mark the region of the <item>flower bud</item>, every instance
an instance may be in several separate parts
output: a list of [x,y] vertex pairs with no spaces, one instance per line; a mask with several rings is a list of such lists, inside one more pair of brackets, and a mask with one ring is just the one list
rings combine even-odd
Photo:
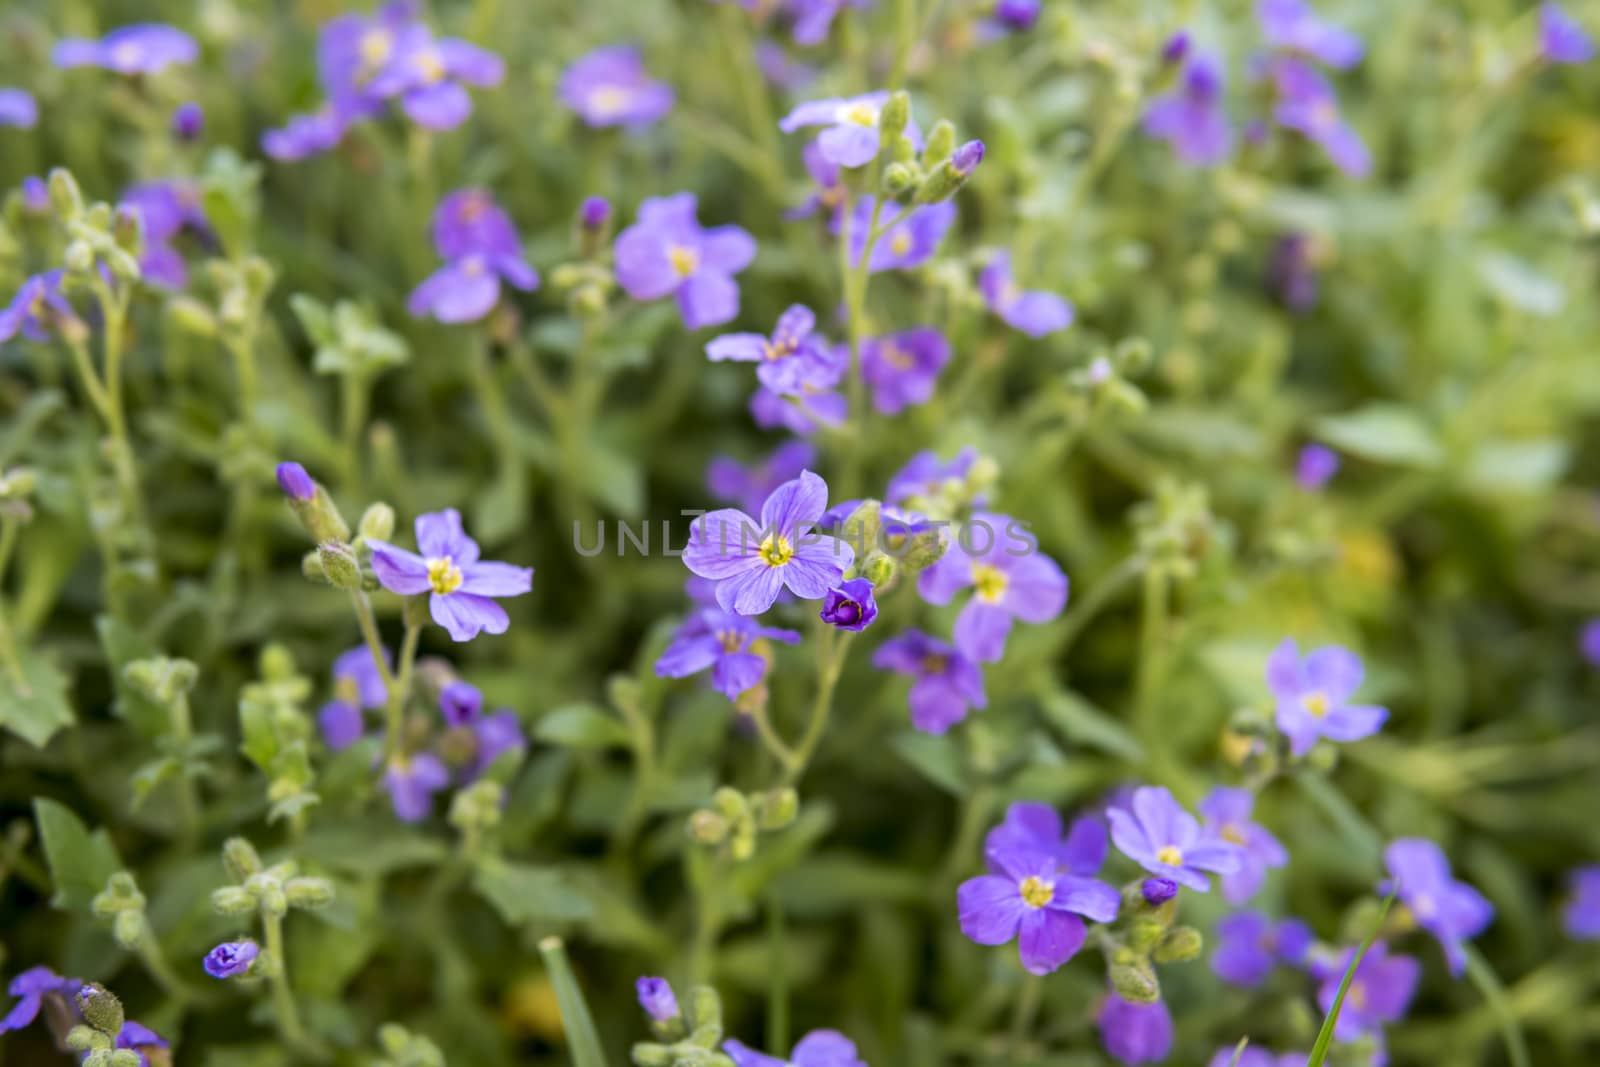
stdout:
[[901,562],[909,573],[917,573],[936,563],[945,553],[948,546],[941,530],[936,527],[918,532],[912,537],[904,551]]
[[238,886],[226,886],[214,890],[211,895],[211,903],[214,910],[223,915],[233,916],[245,914],[255,910],[257,906],[256,897],[250,891]]
[[281,490],[293,501],[308,503],[315,498],[317,491],[316,483],[302,465],[296,462],[281,462],[276,469],[276,478]]
[[720,1034],[723,1027],[723,1012],[720,998],[715,989],[709,986],[695,986],[689,992],[687,1000],[688,1006],[687,1019],[695,1031],[714,1030]]
[[738,790],[725,786],[720,788],[714,793],[712,802],[715,810],[726,818],[731,819],[742,818],[748,814],[749,808],[745,797]]
[[259,907],[262,915],[268,918],[281,918],[288,912],[289,904],[284,888],[276,885],[268,885],[259,897]]
[[200,104],[192,101],[180,104],[175,110],[172,117],[172,132],[179,141],[190,142],[198,140],[204,130],[204,113]]
[[1149,917],[1140,917],[1131,923],[1127,936],[1127,947],[1140,955],[1146,954],[1161,942],[1167,931],[1166,924],[1157,919]]
[[962,146],[957,153],[944,161],[918,187],[914,199],[916,204],[932,204],[948,200],[965,184],[983,157],[984,149],[981,141],[972,141]]
[[[254,846],[245,838],[236,836],[225,841],[222,850],[223,863],[230,876],[237,882],[243,882],[262,871],[263,864]],[[267,666],[264,651],[263,656],[263,669]]]
[[711,810],[698,810],[691,815],[688,825],[689,834],[697,842],[707,845],[717,845],[725,840],[729,830],[729,821]]
[[130,951],[137,948],[144,936],[145,922],[142,910],[125,910],[116,915],[113,926],[113,937],[121,947]]
[[878,122],[880,134],[880,151],[891,147],[907,127],[910,116],[910,100],[908,92],[900,91],[893,92],[880,111]]
[[87,1024],[99,1032],[114,1038],[122,1029],[125,1019],[123,1006],[116,996],[97,983],[88,983],[78,991],[77,1004]]
[[1133,1003],[1154,1003],[1160,999],[1159,981],[1147,962],[1121,964],[1113,963],[1109,969],[1109,982],[1120,997]]
[[108,1067],[144,1067],[145,1058],[140,1052],[130,1049],[111,1049],[107,1061]]
[[301,563],[301,573],[307,580],[323,584],[331,584],[321,565],[319,552],[314,549],[303,555]]
[[177,327],[196,336],[209,338],[217,335],[217,322],[210,309],[200,302],[185,296],[177,296],[168,300],[166,311],[168,316]]
[[122,249],[113,245],[103,248],[101,253],[106,265],[117,278],[129,282],[138,282],[142,277],[142,271],[135,257]]
[[1144,902],[1151,907],[1158,907],[1177,897],[1179,887],[1175,881],[1165,878],[1154,877],[1145,880],[1140,887],[1140,893]]
[[1157,962],[1166,963],[1186,962],[1197,958],[1203,950],[1203,937],[1197,929],[1187,926],[1180,926],[1172,929],[1154,952],[1154,958]]
[[50,201],[53,212],[61,222],[66,223],[76,220],[81,214],[84,206],[80,189],[72,174],[63,168],[55,168],[50,173],[48,179],[48,188]]
[[304,909],[317,909],[331,904],[335,896],[334,886],[327,880],[319,877],[295,877],[284,883],[283,890],[289,907]]
[[27,468],[14,468],[0,475],[0,501],[20,500],[32,494],[38,483],[37,472]]
[[392,507],[382,502],[376,502],[369,506],[363,514],[358,524],[358,535],[364,540],[388,541],[392,537],[396,523],[396,516]]
[[930,130],[926,140],[922,158],[924,168],[930,170],[939,165],[949,157],[955,146],[955,128],[948,120],[940,119]]
[[607,224],[611,216],[611,205],[606,198],[599,196],[592,196],[585,199],[580,207],[579,218],[579,227],[589,231],[599,231]]
[[919,183],[921,175],[915,166],[908,163],[897,162],[891,164],[885,169],[882,183],[884,192],[892,197],[896,197],[908,191]]
[[64,268],[68,274],[81,276],[88,275],[94,268],[94,252],[87,242],[80,240],[75,240],[67,245],[64,254]]
[[362,586],[362,577],[360,565],[352,549],[347,545],[336,542],[327,542],[319,545],[318,554],[321,568],[328,581],[335,587],[351,591],[359,590]]
[[66,1034],[64,1043],[68,1049],[75,1051],[86,1051],[94,1048],[97,1041],[103,1042],[104,1038],[90,1027],[82,1025],[75,1025]]
[[678,1051],[668,1046],[652,1043],[636,1043],[631,1050],[631,1059],[635,1067],[674,1067],[683,1062]]
[[788,826],[798,815],[799,801],[797,792],[792,788],[781,788],[754,797],[754,814],[760,829],[766,831],[775,831]]
[[970,177],[984,158],[986,149],[984,143],[980,140],[972,140],[965,143],[955,150],[951,157],[951,163],[955,170],[965,178]]
[[119,207],[113,221],[112,236],[118,248],[132,255],[136,256],[142,253],[144,244],[144,229],[141,215],[137,211]]
[[889,587],[895,577],[897,569],[896,561],[886,553],[874,552],[867,558],[859,569],[861,575],[871,582],[876,590],[882,591]]
[[742,862],[751,858],[756,850],[757,838],[756,822],[749,818],[743,818],[734,823],[728,846],[730,854],[736,861]]

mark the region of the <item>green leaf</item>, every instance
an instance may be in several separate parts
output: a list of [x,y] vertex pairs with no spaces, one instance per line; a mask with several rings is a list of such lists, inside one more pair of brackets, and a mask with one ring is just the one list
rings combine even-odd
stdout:
[[1347,413],[1324,416],[1314,421],[1314,430],[1322,440],[1342,450],[1375,462],[1422,468],[1437,467],[1444,459],[1444,451],[1433,429],[1409,408],[1385,402],[1373,402]]
[[1465,948],[1467,976],[1483,995],[1496,1018],[1512,1067],[1529,1067],[1530,1060],[1526,1042],[1516,1015],[1507,999],[1506,992],[1494,969],[1474,946],[1468,944]]
[[319,827],[308,834],[297,850],[301,858],[356,877],[382,877],[397,870],[438,864],[448,853],[443,843],[410,830],[379,820],[368,822],[345,822],[325,827]]
[[1051,687],[1040,694],[1040,706],[1046,720],[1067,742],[1095,748],[1131,764],[1142,764],[1145,757],[1141,745],[1129,730],[1105,712],[1092,705],[1076,693]]
[[1547,490],[1560,480],[1569,465],[1570,447],[1565,441],[1548,439],[1528,441],[1489,441],[1478,446],[1469,459],[1463,478],[1469,488],[1489,493],[1531,494]]
[[49,798],[35,798],[35,814],[42,845],[56,891],[52,905],[65,909],[88,908],[93,898],[104,889],[109,878],[124,867],[105,830],[89,831],[85,825],[69,808]]
[[1335,998],[1331,1005],[1307,1062],[1307,1067],[1322,1067],[1333,1039],[1334,1031],[1342,1005],[1361,960],[1380,934],[1385,920],[1398,890],[1398,885],[1385,899],[1377,919],[1354,955],[1342,978]]
[[798,916],[813,917],[852,913],[867,903],[909,904],[924,898],[927,892],[927,877],[912,870],[854,855],[834,853],[815,856],[802,865],[784,872],[775,880],[773,893],[786,910]]
[[274,762],[279,753],[278,737],[273,722],[273,710],[271,706],[261,701],[246,698],[241,700],[239,710],[242,739],[239,751],[261,771],[271,774]]
[[133,806],[136,811],[162,783],[177,777],[181,769],[181,764],[177,759],[167,756],[147,763],[135,770],[131,780],[133,791]]
[[509,925],[517,926],[536,920],[551,922],[576,922],[588,919],[593,911],[590,902],[578,892],[564,874],[558,868],[509,862],[497,859],[486,859],[480,863],[474,874],[473,885]]
[[913,731],[905,731],[891,737],[890,745],[897,755],[935,785],[956,796],[964,796],[968,789],[960,756],[952,740],[947,736],[935,736]]
[[613,747],[626,747],[630,742],[630,735],[626,726],[603,709],[591,704],[572,704],[558,708],[539,719],[532,730],[536,739],[566,747],[584,749],[599,749]]
[[628,454],[595,440],[582,454],[583,471],[574,473],[581,474],[583,486],[597,504],[624,518],[636,518],[644,512],[645,494],[643,472],[638,462]]
[[25,647],[17,647],[15,665],[0,658],[0,724],[35,747],[43,747],[58,730],[73,723],[75,718],[67,696],[67,680],[44,654]]
[[562,942],[559,938],[550,937],[540,941],[539,948],[554,987],[572,1057],[573,1067],[608,1067],[605,1054],[581,988],[573,973]]
[[1477,262],[1479,276],[1487,288],[1498,298],[1516,309],[1538,316],[1546,317],[1558,314],[1566,303],[1566,294],[1560,283],[1535,268],[1531,263],[1505,252],[1491,251],[1480,256]]

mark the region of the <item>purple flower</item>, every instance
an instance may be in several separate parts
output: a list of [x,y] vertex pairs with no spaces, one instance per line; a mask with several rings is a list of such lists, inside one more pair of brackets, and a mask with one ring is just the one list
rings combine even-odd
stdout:
[[612,206],[606,198],[601,196],[589,196],[580,204],[579,217],[579,224],[582,229],[589,232],[597,232],[603,229],[611,218]]
[[0,126],[14,126],[29,130],[36,124],[38,115],[37,105],[32,95],[24,90],[16,88],[0,88]]
[[[1600,616],[1586,622],[1580,632],[1578,645],[1581,655],[1594,667],[1600,668]],[[3,337],[3,330],[0,330],[0,337]]]
[[1474,937],[1490,924],[1495,910],[1484,896],[1473,887],[1452,877],[1451,867],[1442,849],[1432,841],[1422,838],[1403,838],[1391,842],[1384,852],[1390,879],[1381,884],[1380,891],[1386,893],[1393,889],[1419,925],[1433,935],[1442,946],[1452,975],[1460,976],[1465,966],[1464,942]]
[[639,1004],[647,1014],[657,1021],[666,1022],[678,1017],[680,1010],[674,992],[666,979],[658,977],[639,977],[636,982],[636,991]]
[[859,1059],[856,1046],[839,1032],[830,1030],[817,1030],[809,1033],[797,1044],[787,1061],[752,1050],[734,1038],[723,1042],[723,1051],[740,1067],[867,1067],[865,1061]]
[[1179,30],[1170,36],[1164,44],[1160,54],[1161,61],[1168,65],[1175,65],[1183,62],[1189,54],[1193,43],[1190,33],[1186,30]]
[[850,360],[848,345],[833,345],[830,356],[806,360],[806,378],[794,395],[785,395],[763,385],[752,394],[748,409],[758,427],[765,429],[786,429],[801,436],[813,433],[821,426],[838,426],[848,418],[848,399],[834,388],[847,372]]
[[775,87],[790,92],[797,92],[813,82],[817,76],[816,69],[791,57],[781,45],[771,41],[763,40],[756,45],[756,58],[758,66],[766,80]]
[[1331,85],[1323,75],[1305,62],[1294,58],[1284,58],[1275,63],[1273,73],[1278,99],[1274,109],[1275,120],[1284,127],[1295,130],[1319,144],[1338,168],[1355,177],[1366,177],[1372,170],[1371,156],[1359,136],[1341,117],[1336,96]]
[[1595,45],[1580,23],[1571,17],[1556,2],[1547,2],[1541,5],[1539,12],[1540,52],[1546,60],[1556,64],[1579,64],[1587,62],[1595,56]]
[[1286,638],[1271,655],[1266,668],[1266,682],[1276,702],[1276,720],[1279,728],[1289,740],[1292,756],[1304,756],[1321,737],[1347,742],[1361,739],[1376,733],[1388,718],[1388,710],[1379,706],[1347,704],[1364,679],[1364,668],[1358,656],[1339,646],[1320,647],[1301,660],[1295,640]]
[[1018,940],[1022,966],[1034,975],[1050,974],[1070,959],[1084,943],[1086,931],[1082,916],[1102,923],[1115,920],[1121,900],[1116,890],[1100,881],[1064,872],[1048,853],[1020,850],[1003,850],[987,856],[992,873],[967,880],[958,889],[959,922],[963,933],[977,944],[995,946]]
[[58,321],[77,318],[62,292],[62,271],[54,270],[30,277],[22,284],[9,306],[0,310],[0,344],[8,341],[19,334],[31,340],[43,342],[49,338],[51,329]]
[[1267,869],[1281,867],[1288,863],[1288,852],[1269,831],[1250,820],[1255,795],[1247,790],[1216,786],[1200,803],[1199,810],[1205,821],[1205,830],[1241,848],[1241,863],[1237,871],[1222,877],[1222,894],[1228,903],[1238,905],[1252,898],[1264,883]]
[[980,455],[974,447],[963,447],[949,462],[942,462],[933,450],[925,450],[918,453],[890,479],[886,493],[886,501],[901,505],[916,498],[936,498],[951,486],[960,487]]
[[471,781],[482,775],[503,753],[525,749],[527,743],[519,720],[514,712],[502,710],[486,716],[482,714],[483,698],[477,687],[461,681],[453,681],[443,687],[440,694],[440,712],[448,727],[469,738],[469,754],[463,776],[463,781]]
[[801,599],[818,600],[842,579],[843,571],[853,563],[854,549],[846,541],[814,535],[812,528],[827,509],[828,487],[821,477],[803,470],[798,477],[776,488],[763,505],[760,523],[738,509],[719,509],[695,518],[682,558],[692,573],[718,581],[717,598],[724,610],[743,615],[758,615],[770,608],[784,586]]
[[[431,224],[431,236],[437,254],[445,260],[456,260],[475,254],[500,259],[504,258],[521,259],[521,242],[514,224],[509,215],[497,204],[491,193],[481,188],[463,188],[446,195],[437,206]],[[530,274],[531,268],[524,266]]]
[[1303,488],[1310,490],[1320,489],[1336,474],[1340,466],[1340,460],[1337,453],[1323,445],[1312,443],[1303,447],[1297,457],[1296,472],[1296,481]]
[[1312,241],[1306,234],[1289,234],[1279,239],[1274,245],[1267,271],[1268,286],[1289,310],[1302,314],[1315,306],[1318,293],[1318,276],[1312,256]]
[[[1397,1021],[1403,1017],[1414,994],[1420,973],[1419,963],[1411,957],[1390,955],[1386,943],[1379,941],[1373,943],[1356,968],[1335,1025],[1334,1035],[1337,1040],[1350,1041],[1377,1033],[1383,1024]],[[1347,950],[1329,970],[1318,990],[1317,999],[1323,1013],[1330,1011],[1343,977],[1357,949]]]
[[1168,141],[1180,161],[1191,166],[1211,166],[1225,161],[1232,152],[1233,132],[1222,102],[1223,75],[1220,65],[1212,56],[1197,52],[1189,60],[1178,88],[1154,101],[1144,114],[1143,124],[1146,135]]
[[822,44],[827,38],[833,21],[845,8],[864,8],[870,6],[871,0],[788,0],[788,5],[793,17],[793,36],[796,43],[805,46]]
[[923,326],[867,340],[861,349],[861,374],[866,383],[872,387],[874,408],[882,414],[893,415],[908,407],[925,403],[932,397],[939,376],[952,354],[948,341],[936,328]]
[[60,68],[95,66],[127,75],[157,73],[174,64],[189,64],[198,57],[198,46],[189,35],[171,26],[157,23],[144,23],[120,27],[98,40],[71,38],[60,40],[53,50],[53,62]]
[[1342,69],[1358,63],[1364,54],[1364,45],[1356,35],[1322,20],[1305,0],[1258,0],[1256,12],[1266,43],[1274,48],[1301,53],[1335,68]]
[[174,136],[182,141],[191,142],[199,139],[204,130],[204,110],[198,102],[189,101],[179,105],[173,112],[171,125]]
[[1218,1050],[1209,1062],[1206,1067],[1305,1067],[1309,1055],[1304,1052],[1290,1052],[1275,1054],[1257,1046],[1249,1045],[1235,1059],[1236,1051],[1235,1046],[1229,1046]]
[[[913,269],[930,260],[957,217],[954,202],[946,201],[917,207],[906,217],[884,232],[874,247],[868,265],[870,272]],[[873,196],[861,196],[857,201],[851,218],[850,245],[852,259],[858,261],[864,251],[875,203]],[[878,225],[883,225],[897,209],[887,208]],[[837,233],[840,224],[836,222],[831,228]]]
[[1008,516],[982,512],[975,514],[964,529],[961,542],[918,576],[918,592],[927,602],[938,605],[948,604],[959,591],[970,586],[974,591],[957,618],[954,633],[955,644],[966,655],[982,663],[1001,660],[1014,619],[1041,624],[1059,616],[1068,598],[1068,578],[1053,560],[1037,551],[1036,542],[1019,538],[1017,523]]
[[317,718],[319,732],[328,748],[334,751],[340,751],[351,746],[362,738],[365,728],[364,719],[360,708],[346,700],[337,699],[327,703],[319,710]]
[[83,984],[75,979],[61,977],[47,967],[37,966],[16,974],[8,987],[8,993],[13,997],[18,998],[4,1018],[0,1018],[0,1034],[24,1028],[35,1020],[47,996],[56,995],[69,997],[74,995]]
[[590,127],[641,126],[660,120],[671,110],[675,99],[672,89],[665,84],[651,79],[645,69],[637,49],[627,46],[611,46],[594,51],[575,61],[562,75],[559,90],[561,99]]
[[675,293],[686,328],[693,329],[727,323],[739,313],[739,289],[734,279],[755,257],[756,245],[752,237],[739,226],[701,228],[696,218],[696,196],[688,192],[662,198],[650,198],[640,205],[637,222],[620,233],[614,247],[618,283],[635,300],[654,300]]
[[214,978],[224,979],[247,974],[259,954],[259,947],[252,941],[218,943],[204,958],[203,965],[207,973]]
[[209,235],[209,225],[201,209],[199,190],[195,183],[180,181],[154,181],[134,185],[125,191],[119,205],[121,209],[137,214],[141,221],[144,246],[139,259],[141,271],[147,281],[166,288],[181,288],[187,283],[188,273],[187,266],[181,255],[171,244],[185,228]]
[[809,308],[796,304],[788,308],[780,317],[770,338],[755,333],[736,333],[720,336],[707,343],[704,350],[711,361],[757,362],[757,377],[766,389],[784,396],[800,396],[810,389],[826,388],[838,382],[844,372],[839,351],[814,332],[815,315]]
[[959,146],[950,156],[950,163],[955,172],[964,179],[969,178],[982,161],[986,153],[985,143],[980,140],[970,140]]
[[169,1043],[153,1030],[133,1020],[126,1020],[119,1032],[115,1044],[116,1048],[139,1052],[141,1067],[149,1067],[150,1062],[146,1052],[171,1048]]
[[1304,957],[1312,942],[1311,930],[1302,922],[1291,918],[1275,924],[1267,915],[1252,911],[1240,911],[1225,917],[1215,925],[1218,943],[1211,962],[1213,971],[1225,981],[1235,985],[1253,987],[1263,982],[1277,963],[1298,964]]
[[[840,167],[860,167],[870,162],[877,156],[880,144],[879,117],[890,95],[886,90],[849,98],[833,98],[803,103],[794,108],[779,124],[783,132],[792,133],[801,127],[826,126],[816,139],[821,158]],[[904,130],[915,145],[922,138],[912,120]]]
[[436,209],[432,226],[434,246],[447,263],[417,287],[410,296],[407,309],[417,318],[430,314],[443,323],[475,321],[487,314],[499,301],[501,279],[524,292],[538,287],[538,273],[522,257],[519,239],[511,219],[484,189],[461,189],[445,197]]
[[1175,898],[1179,891],[1179,884],[1172,879],[1151,877],[1143,881],[1140,888],[1142,898],[1150,907],[1158,907]]
[[914,677],[909,696],[911,721],[916,728],[926,733],[943,734],[966,717],[969,708],[984,709],[987,705],[981,668],[951,645],[916,630],[910,630],[878,647],[872,661],[874,667]]
[[997,22],[1012,30],[1023,31],[1030,29],[1036,22],[1042,10],[1042,0],[996,0],[994,8],[994,17]]
[[407,822],[418,822],[426,819],[431,812],[433,794],[447,787],[451,781],[449,771],[440,759],[431,753],[424,752],[408,756],[398,755],[389,761],[382,782],[383,788],[389,792],[393,809],[397,817]]
[[1040,853],[1053,859],[1059,869],[1074,875],[1089,877],[1097,873],[1107,853],[1107,836],[1104,824],[1097,815],[1086,815],[1074,820],[1064,838],[1061,818],[1057,811],[1047,804],[1023,801],[1009,804],[1003,821],[991,829],[985,840],[985,856],[1018,851]]
[[1571,895],[1563,913],[1564,926],[1570,937],[1582,940],[1600,940],[1600,865],[1591,865],[1574,869],[1570,875]]
[[706,487],[715,497],[735,504],[748,513],[759,511],[767,496],[779,485],[797,476],[814,462],[817,452],[809,442],[792,440],[780,445],[764,460],[747,467],[728,457],[715,457],[706,469]]
[[784,218],[791,219],[806,218],[816,214],[819,209],[827,212],[832,230],[837,233],[839,212],[849,192],[842,181],[842,171],[840,167],[824,158],[821,147],[815,140],[807,143],[802,150],[803,163],[819,190],[807,198],[802,204],[786,213]]
[[1170,1051],[1174,1037],[1172,1017],[1164,1002],[1140,1003],[1129,1001],[1110,990],[1096,1017],[1102,1044],[1110,1055],[1124,1064],[1154,1063],[1164,1060]]
[[823,621],[839,629],[854,632],[862,631],[876,619],[878,611],[874,595],[874,584],[866,578],[856,578],[845,581],[838,586],[827,591],[820,614]]
[[394,35],[391,55],[367,86],[372,95],[382,98],[399,98],[406,115],[419,125],[432,130],[450,130],[460,125],[471,113],[471,99],[463,84],[491,88],[504,79],[505,62],[494,53],[461,39],[437,39],[423,23],[410,23]]
[[1009,252],[1003,252],[993,258],[980,274],[979,287],[988,306],[1008,325],[1036,339],[1065,328],[1073,321],[1072,306],[1055,294],[1043,291],[1022,291],[1013,278]]
[[1242,850],[1239,846],[1201,828],[1199,822],[1179,805],[1167,788],[1147,786],[1135,790],[1131,799],[1131,810],[1115,806],[1108,811],[1112,840],[1118,849],[1152,874],[1169,878],[1200,892],[1209,891],[1209,880],[1203,872],[1209,871],[1224,875],[1236,872],[1242,864]]
[[[381,708],[387,703],[388,694],[383,673],[369,648],[364,643],[341,653],[334,662],[332,672],[336,692],[340,697],[364,708]],[[387,648],[383,650],[384,664],[392,667],[392,658]]]
[[337,111],[351,118],[371,116],[381,110],[381,96],[372,89],[373,84],[395,57],[401,41],[417,23],[417,4],[412,0],[392,0],[381,6],[374,15],[344,14],[327,23],[319,36],[317,54],[319,79]]
[[380,541],[369,540],[373,570],[386,589],[407,596],[431,593],[430,610],[434,621],[445,628],[457,642],[470,640],[483,630],[495,635],[507,631],[509,617],[493,598],[521,595],[530,592],[533,570],[504,563],[479,561],[479,545],[464,533],[459,514],[454,508],[419,516],[414,525],[420,555]]
[[315,497],[317,490],[316,484],[302,465],[296,462],[282,462],[276,467],[276,479],[281,490],[292,499],[304,502],[311,501]]
[[285,126],[264,132],[261,139],[262,151],[271,158],[283,162],[295,162],[332,149],[341,141],[350,124],[350,118],[331,104],[313,113],[291,116]]
[[711,668],[713,686],[731,701],[758,684],[766,672],[767,660],[748,649],[758,639],[797,644],[801,636],[794,631],[760,626],[750,617],[715,608],[706,608],[688,619],[655,664],[655,672],[660,677],[683,678]]

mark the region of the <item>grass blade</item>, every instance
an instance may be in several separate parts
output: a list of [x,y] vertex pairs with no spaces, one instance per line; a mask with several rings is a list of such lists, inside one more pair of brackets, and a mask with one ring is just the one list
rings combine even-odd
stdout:
[[1343,1003],[1360,962],[1372,944],[1376,941],[1395,898],[1398,887],[1398,882],[1383,902],[1378,918],[1353,957],[1342,978],[1335,998],[1325,1019],[1307,1062],[1307,1067],[1322,1067],[1332,1043],[1335,1026]]
[[572,970],[562,940],[556,937],[548,937],[540,942],[539,949],[549,972],[555,991],[574,1067],[608,1067],[605,1054],[581,989]]
[[1506,998],[1504,990],[1494,970],[1479,952],[1471,946],[1466,946],[1467,976],[1479,990],[1495,1015],[1506,1047],[1508,1058],[1513,1067],[1530,1067],[1529,1055],[1523,1034]]

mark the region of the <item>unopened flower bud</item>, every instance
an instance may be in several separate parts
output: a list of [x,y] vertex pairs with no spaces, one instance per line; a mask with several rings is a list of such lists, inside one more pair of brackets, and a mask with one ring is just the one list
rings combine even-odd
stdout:
[[359,590],[363,584],[360,565],[349,545],[336,542],[328,542],[319,545],[318,551],[321,568],[330,583],[338,588],[352,591]]
[[931,170],[944,162],[954,150],[956,133],[954,126],[948,120],[940,119],[930,130],[926,140],[922,158],[924,167]]
[[60,221],[64,223],[75,221],[83,210],[83,199],[78,185],[71,173],[62,168],[56,168],[49,173],[48,188],[50,201],[53,212]]
[[674,1067],[683,1062],[678,1051],[669,1046],[652,1043],[636,1043],[631,1050],[631,1059],[635,1067]]
[[321,565],[319,552],[314,549],[302,556],[301,567],[302,574],[306,579],[327,585],[329,581]]
[[136,258],[126,251],[113,245],[102,249],[102,257],[106,265],[118,279],[129,282],[139,281],[142,277],[142,271]]
[[585,199],[579,209],[579,227],[585,231],[592,232],[601,231],[609,222],[611,215],[611,204],[606,198],[599,196],[592,196]]
[[956,171],[964,177],[969,177],[983,160],[986,151],[984,143],[980,140],[971,140],[961,145],[951,156],[951,162]]
[[77,275],[88,275],[94,268],[94,254],[92,249],[86,241],[76,240],[69,243],[65,249],[63,261],[65,270],[70,274]]
[[272,885],[265,888],[259,897],[259,907],[262,914],[268,918],[281,918],[286,914],[289,908],[289,903],[283,887]]
[[142,253],[144,242],[144,228],[141,216],[138,211],[124,207],[117,210],[113,224],[112,235],[117,247],[130,254],[136,256]]
[[726,838],[729,828],[728,820],[715,812],[708,810],[700,810],[693,813],[687,826],[691,837],[700,844],[713,845],[722,843]]
[[269,292],[276,280],[276,270],[269,261],[262,257],[253,255],[245,260],[242,269],[242,277],[247,291],[258,303]]
[[358,534],[364,540],[388,541],[392,536],[396,523],[396,517],[393,508],[381,501],[368,506],[358,523]]
[[87,1051],[95,1046],[97,1038],[104,1040],[102,1035],[100,1035],[90,1027],[82,1025],[75,1025],[67,1033],[64,1041],[68,1049],[75,1051]]
[[332,904],[335,894],[332,884],[322,877],[293,877],[283,884],[283,890],[289,907],[305,909],[316,909]]
[[241,915],[255,910],[257,906],[256,898],[251,892],[239,886],[226,886],[214,890],[211,895],[211,903],[214,910],[223,915]]
[[37,485],[38,477],[36,472],[27,468],[15,468],[0,474],[0,501],[10,501],[23,499],[32,494]]
[[1154,952],[1154,959],[1161,963],[1187,962],[1196,958],[1202,953],[1204,941],[1201,933],[1193,927],[1181,926],[1172,929]]
[[98,983],[88,983],[78,991],[77,1003],[86,1023],[99,1032],[114,1037],[120,1033],[125,1020],[124,1009],[119,999]]
[[[258,853],[252,844],[245,838],[236,836],[225,841],[222,850],[223,863],[230,876],[237,882],[243,882],[262,871],[263,865]],[[263,667],[267,666],[263,652]]]
[[204,130],[204,113],[200,104],[192,101],[180,104],[175,110],[172,117],[172,132],[179,141],[190,142],[198,140]]
[[748,814],[749,808],[745,797],[738,790],[725,786],[720,788],[714,793],[712,802],[715,810],[725,817],[730,819],[741,818]]
[[880,136],[880,150],[891,147],[907,127],[910,116],[910,98],[907,92],[901,90],[892,94],[882,107],[878,121]]
[[876,590],[883,591],[893,582],[897,569],[896,561],[890,556],[881,552],[875,552],[865,560],[860,569],[861,575],[871,582]]
[[898,162],[889,165],[885,170],[883,178],[883,191],[891,196],[897,196],[913,188],[921,178],[919,173],[913,164]]
[[308,503],[315,498],[317,491],[316,483],[301,464],[294,462],[283,462],[276,467],[276,478],[281,490],[293,501]]
[[144,936],[145,920],[142,911],[134,910],[126,910],[117,914],[113,926],[113,937],[123,949],[132,950],[138,947]]
[[983,158],[984,148],[982,141],[969,141],[935,169],[918,187],[914,200],[917,204],[929,204],[942,202],[949,199],[965,184]]
[[200,302],[185,296],[177,296],[168,300],[166,311],[172,322],[182,330],[200,337],[214,337],[217,332],[217,322],[210,309]]
[[1127,946],[1136,953],[1142,955],[1147,953],[1161,942],[1167,931],[1166,924],[1157,919],[1149,917],[1142,917],[1132,921],[1127,936]]
[[760,829],[767,831],[779,830],[789,825],[798,815],[799,801],[797,792],[792,788],[782,788],[758,795],[755,799],[754,810]]
[[695,986],[688,992],[688,1020],[694,1030],[701,1031],[710,1028],[720,1032],[723,1026],[723,1012],[720,998],[715,989],[709,986]]
[[1154,1003],[1160,999],[1159,982],[1154,972],[1147,963],[1137,962],[1128,964],[1113,964],[1109,969],[1109,982],[1120,997],[1135,1003]]

